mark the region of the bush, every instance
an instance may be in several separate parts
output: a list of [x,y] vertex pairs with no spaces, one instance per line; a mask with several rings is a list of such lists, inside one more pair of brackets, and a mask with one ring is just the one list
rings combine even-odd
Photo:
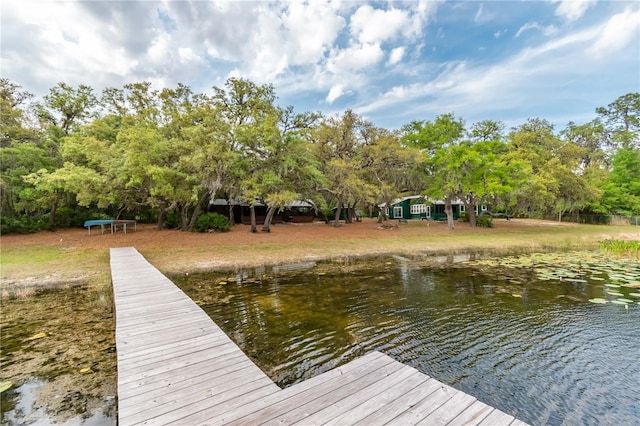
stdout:
[[48,229],[48,224],[45,218],[36,219],[28,216],[24,216],[17,218],[3,217],[0,218],[0,235],[15,233],[22,234],[34,233]]
[[229,231],[231,224],[229,220],[226,216],[216,213],[205,213],[200,215],[197,219],[194,227],[194,231],[201,232],[205,232],[211,230],[225,232]]
[[459,215],[459,220],[461,220],[463,222],[469,222],[469,216],[468,212],[464,211],[466,212],[461,212]]
[[493,227],[493,221],[491,215],[487,214],[482,214],[476,218],[476,225],[480,227],[494,228]]
[[164,222],[164,227],[167,229],[180,229],[181,225],[180,217],[179,213],[178,213],[174,211],[170,211],[165,215]]

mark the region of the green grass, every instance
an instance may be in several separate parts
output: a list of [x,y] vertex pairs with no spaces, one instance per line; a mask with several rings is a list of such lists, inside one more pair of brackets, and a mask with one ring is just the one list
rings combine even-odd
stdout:
[[600,250],[613,255],[635,259],[640,259],[640,241],[636,240],[625,240],[607,239],[599,242],[599,246]]

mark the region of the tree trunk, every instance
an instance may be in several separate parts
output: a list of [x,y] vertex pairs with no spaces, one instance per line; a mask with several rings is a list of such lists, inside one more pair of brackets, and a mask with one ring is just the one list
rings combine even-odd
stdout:
[[257,228],[255,210],[255,208],[252,204],[250,207],[250,219],[251,227],[250,232],[255,233],[257,233]]
[[380,214],[379,214],[377,223],[381,223],[384,221],[388,220],[386,213],[386,209],[389,208],[390,204],[391,204],[391,200],[387,200],[386,204],[384,205],[388,207],[385,207],[380,210]]
[[339,227],[340,225],[339,220],[340,222],[340,216],[342,208],[342,201],[339,199],[337,204],[335,220],[334,221],[334,227]]
[[447,216],[447,224],[449,229],[454,229],[455,227],[453,213],[451,195],[447,194],[445,198],[445,212]]
[[269,232],[270,232],[270,227],[272,220],[273,216],[277,210],[277,206],[270,206],[267,212],[264,223],[263,224],[262,231]]
[[235,224],[235,220],[233,212],[233,206],[230,202],[228,206],[229,208],[229,218],[230,224],[233,226]]
[[187,231],[188,225],[187,217],[188,215],[188,205],[185,203],[181,203],[179,206],[179,210],[181,226],[181,230],[183,231]]
[[164,227],[164,221],[166,214],[166,203],[160,203],[159,208],[158,220],[156,228],[159,231],[163,229]]
[[191,231],[195,225],[196,221],[198,217],[201,213],[205,204],[208,203],[208,202],[210,198],[206,192],[200,197],[199,201],[196,206],[189,222],[187,230]]
[[48,224],[50,229],[52,229],[55,227],[55,223],[56,215],[58,204],[58,196],[56,195],[53,200],[51,206],[51,210],[49,215]]
[[469,201],[465,203],[465,207],[467,210],[467,212],[469,220],[470,227],[475,227],[477,226],[476,213],[476,204],[473,198],[471,197]]

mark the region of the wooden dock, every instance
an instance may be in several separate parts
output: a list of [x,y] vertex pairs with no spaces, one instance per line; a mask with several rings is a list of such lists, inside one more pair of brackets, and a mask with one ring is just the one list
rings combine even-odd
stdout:
[[373,352],[340,367],[284,389],[274,384],[208,316],[204,311],[153,266],[135,248],[113,248],[111,252],[111,268],[116,310],[116,337],[118,376],[118,417],[120,426],[140,424],[151,425],[217,425],[221,424],[250,425],[264,424],[335,425],[421,424],[430,425],[523,425],[526,424],[501,411],[485,404],[379,352]]

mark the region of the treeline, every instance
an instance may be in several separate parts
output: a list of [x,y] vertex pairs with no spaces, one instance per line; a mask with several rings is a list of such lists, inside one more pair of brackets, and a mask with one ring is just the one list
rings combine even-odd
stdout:
[[[535,118],[507,131],[503,122],[487,120],[467,126],[462,119],[446,113],[430,121],[414,121],[395,131],[379,128],[351,111],[329,117],[313,112],[300,113],[277,105],[273,87],[241,79],[229,79],[223,87],[214,87],[211,95],[195,92],[183,85],[158,91],[145,82],[106,89],[99,95],[89,86],[72,87],[60,82],[41,100],[5,78],[0,80],[1,214],[2,233],[32,231],[82,225],[83,220],[99,218],[134,218],[156,222],[159,230],[168,224],[189,231],[213,199],[240,200],[253,208],[258,202],[269,207],[263,228],[268,231],[273,213],[295,200],[310,200],[321,214],[328,215],[335,206],[336,227],[343,208],[365,210],[404,195],[422,195],[445,201],[450,223],[453,227],[451,201],[462,200],[475,226],[474,206],[481,203],[516,216],[539,217],[573,211],[600,214],[640,214],[640,93],[630,93],[595,111],[594,121],[583,124],[570,123],[558,133],[547,120]],[[254,218],[251,229],[258,229]]]

